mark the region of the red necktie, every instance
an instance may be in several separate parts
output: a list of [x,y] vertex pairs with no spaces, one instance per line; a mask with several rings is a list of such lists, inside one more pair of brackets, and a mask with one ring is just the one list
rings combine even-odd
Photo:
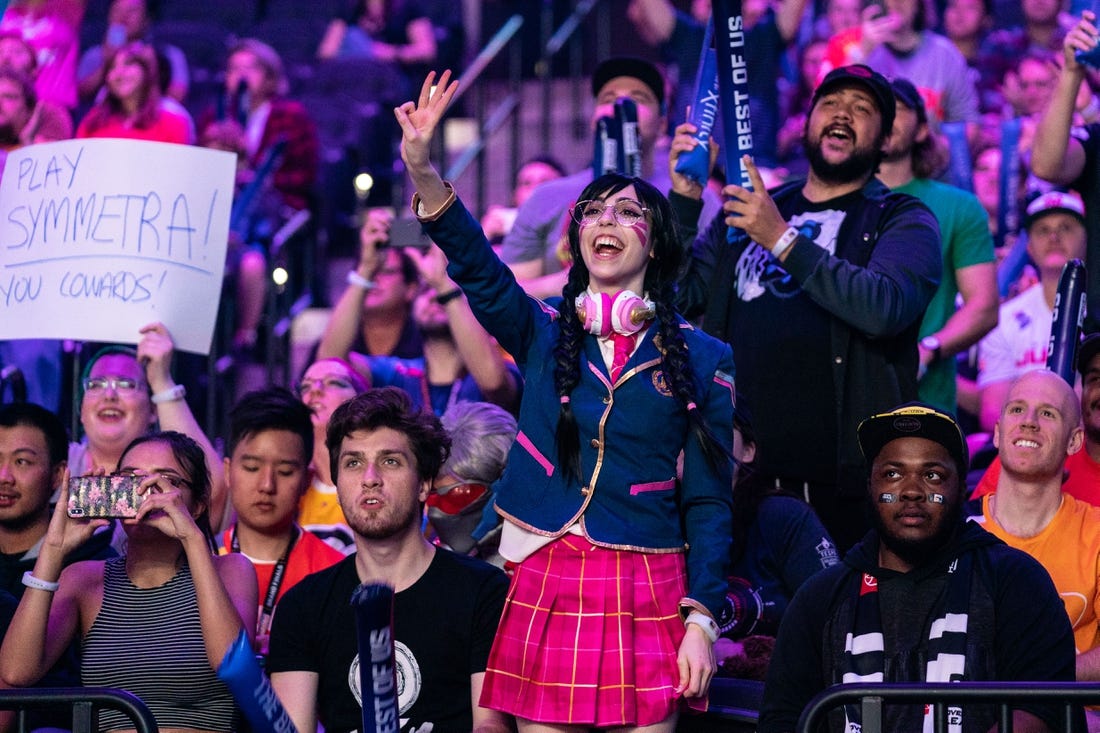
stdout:
[[612,331],[611,337],[614,348],[613,360],[610,372],[611,378],[613,382],[618,379],[626,363],[633,352],[638,334],[624,335]]

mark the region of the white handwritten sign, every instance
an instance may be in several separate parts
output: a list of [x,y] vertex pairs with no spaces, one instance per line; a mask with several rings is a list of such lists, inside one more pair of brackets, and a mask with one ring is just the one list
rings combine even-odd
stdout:
[[159,320],[167,326],[178,349],[209,354],[221,289],[234,181],[235,157],[229,153],[182,145],[118,139],[84,139],[28,146],[9,153],[0,183],[0,339],[55,338],[137,343],[140,326]]

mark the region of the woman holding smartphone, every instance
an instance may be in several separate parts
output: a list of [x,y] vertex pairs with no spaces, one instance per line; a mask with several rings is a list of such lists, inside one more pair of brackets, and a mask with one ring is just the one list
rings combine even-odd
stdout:
[[[504,519],[499,553],[517,565],[486,672],[481,704],[516,716],[520,732],[604,728],[673,731],[682,699],[704,699],[714,670],[715,617],[724,600],[730,533],[733,360],[729,346],[690,327],[670,305],[681,253],[668,200],[646,181],[612,174],[600,177],[579,193],[567,234],[573,263],[557,309],[526,296],[507,267],[496,257],[478,224],[430,164],[428,143],[457,86],[445,71],[433,94],[434,73],[425,80],[417,102],[406,102],[394,112],[402,131],[402,156],[417,191],[412,208],[449,259],[448,274],[461,287],[479,321],[515,359],[525,378],[516,439],[497,487],[496,508]],[[676,463],[683,454],[682,478]]]
[[[210,482],[203,451],[190,437],[167,430],[138,437],[123,452],[115,472],[140,477],[138,492],[143,498],[135,518],[123,521],[128,540],[126,555],[108,560],[77,562],[61,570],[63,557],[106,520],[77,520],[67,516],[68,488],[66,479],[34,570],[24,576],[25,592],[0,649],[0,675],[9,686],[33,685],[78,635],[82,644],[81,684],[124,689],[142,698],[152,711],[162,731],[212,731],[227,733],[233,729],[235,704],[227,688],[214,673],[240,631],[254,629],[258,601],[255,574],[248,560],[239,554],[212,555],[207,517]],[[125,715],[103,710],[98,725],[100,730],[132,729]]]

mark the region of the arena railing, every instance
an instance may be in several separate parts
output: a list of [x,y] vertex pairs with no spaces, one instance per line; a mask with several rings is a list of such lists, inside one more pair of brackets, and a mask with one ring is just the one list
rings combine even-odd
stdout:
[[72,733],[96,733],[95,712],[102,709],[109,709],[121,712],[133,722],[136,733],[158,733],[158,726],[152,713],[141,699],[127,691],[111,688],[76,687],[72,688],[22,688],[0,689],[0,710],[16,710],[16,725],[12,728],[20,733],[28,731],[26,713],[32,709],[44,709],[54,712],[61,706],[70,706],[72,713]]
[[863,684],[839,684],[828,688],[813,698],[801,714],[797,728],[798,733],[812,733],[818,729],[829,712],[848,703],[860,703],[862,715],[862,733],[883,733],[883,714],[887,704],[931,704],[933,708],[935,733],[947,733],[948,705],[980,703],[999,706],[998,729],[999,733],[1012,733],[1012,706],[1024,703],[1055,703],[1064,706],[1064,733],[1075,732],[1072,710],[1077,706],[1100,704],[1100,683],[1072,682],[960,682],[951,683]]

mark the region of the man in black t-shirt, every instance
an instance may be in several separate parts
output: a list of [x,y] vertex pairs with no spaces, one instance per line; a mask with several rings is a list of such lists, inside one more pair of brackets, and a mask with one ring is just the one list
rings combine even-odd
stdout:
[[[745,163],[753,188],[726,185],[724,211],[693,244],[691,263],[680,287],[681,309],[689,318],[704,315],[704,330],[732,344],[738,389],[757,406],[758,474],[811,503],[840,549],[847,550],[871,526],[865,507],[865,462],[850,437],[861,419],[917,396],[917,328],[941,278],[941,260],[938,224],[929,209],[912,196],[892,193],[874,177],[895,116],[895,97],[886,79],[866,66],[852,65],[831,71],[815,92],[803,139],[811,165],[808,177],[767,192],[753,162]],[[691,211],[698,207],[689,181],[674,173],[671,200],[681,222],[693,222]],[[688,149],[682,133],[673,144],[673,151]],[[727,244],[727,226],[736,236]],[[685,239],[695,233],[682,228]]]
[[362,699],[354,612],[350,604],[351,593],[362,583],[387,583],[395,589],[393,628],[401,731],[475,731],[500,733],[510,730],[504,715],[478,706],[485,666],[502,609],[508,581],[502,571],[482,562],[440,549],[425,541],[420,525],[424,503],[451,444],[436,416],[414,410],[407,394],[393,387],[365,392],[340,406],[329,421],[327,443],[341,507],[354,534],[357,553],[332,567],[309,576],[288,591],[278,605],[272,629],[268,669],[274,689],[299,731],[314,731],[319,720],[329,733],[345,733],[363,728]]

